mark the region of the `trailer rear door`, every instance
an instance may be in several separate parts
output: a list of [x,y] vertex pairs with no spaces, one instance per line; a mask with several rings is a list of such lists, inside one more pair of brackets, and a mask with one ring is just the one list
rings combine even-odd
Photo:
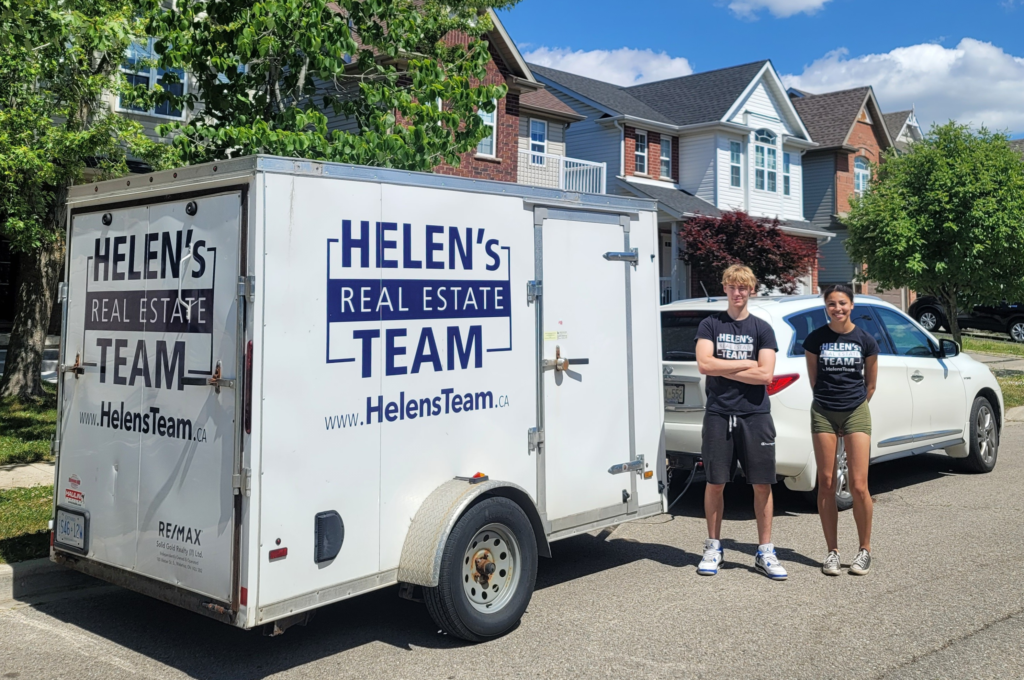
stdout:
[[76,214],[72,219],[68,257],[68,297],[63,341],[62,416],[57,498],[56,547],[231,603],[236,512],[232,477],[237,471],[235,385],[240,339],[237,331],[242,191],[233,192]]

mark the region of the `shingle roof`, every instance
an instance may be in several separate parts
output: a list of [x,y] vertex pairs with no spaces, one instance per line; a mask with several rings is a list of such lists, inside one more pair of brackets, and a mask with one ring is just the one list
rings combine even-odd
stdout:
[[1012,140],[1009,143],[1011,147],[1020,153],[1023,158],[1024,156],[1024,138],[1020,139]]
[[624,87],[530,63],[533,72],[583,96],[617,113],[659,122],[680,125],[687,125],[721,120],[767,62],[764,60],[748,64],[628,87]]
[[740,97],[754,78],[768,62],[764,60],[747,64],[624,88],[627,93],[666,115],[677,125],[688,125],[721,120]]
[[870,88],[863,87],[817,95],[810,95],[792,99],[792,103],[801,117],[812,139],[823,148],[843,146],[864,104]]
[[528,64],[535,75],[540,75],[601,105],[618,113],[669,124],[673,121],[626,92],[619,86],[601,81],[534,64]]
[[548,89],[540,89],[536,91],[524,93],[520,97],[520,107],[544,111],[550,111],[575,120],[582,120],[586,117],[579,114],[566,104],[553,95]]
[[894,141],[901,131],[912,113],[912,109],[898,112],[888,113],[883,116],[887,128]]
[[662,187],[644,183],[634,182],[626,182],[618,180],[621,184],[625,184],[630,191],[659,201],[660,204],[668,208],[670,212],[674,212],[681,216],[698,214],[712,216],[721,216],[721,211],[712,204],[687,192],[668,186]]

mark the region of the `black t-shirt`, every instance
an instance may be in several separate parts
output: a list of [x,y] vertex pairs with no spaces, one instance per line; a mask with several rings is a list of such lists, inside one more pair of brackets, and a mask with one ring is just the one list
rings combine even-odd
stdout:
[[[734,320],[724,311],[704,318],[698,328],[697,338],[711,340],[714,345],[714,357],[723,360],[757,360],[761,348],[779,351],[774,332],[768,323],[752,315],[740,320]],[[770,403],[765,385],[752,385],[721,376],[706,376],[706,411],[722,415],[742,415],[770,412]]]
[[865,358],[879,354],[878,344],[871,334],[859,327],[846,334],[838,334],[827,325],[812,331],[803,343],[803,349],[818,356],[816,381],[813,391],[815,400],[826,410],[837,411],[849,411],[858,407],[866,398],[866,385],[864,375]]

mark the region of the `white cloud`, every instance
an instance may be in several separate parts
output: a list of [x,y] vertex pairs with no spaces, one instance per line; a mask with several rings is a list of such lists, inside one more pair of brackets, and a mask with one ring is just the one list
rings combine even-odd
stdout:
[[728,4],[728,8],[739,17],[747,19],[756,19],[761,10],[766,9],[774,16],[780,18],[789,17],[801,13],[813,14],[822,8],[830,0],[731,0]]
[[625,48],[610,50],[573,51],[566,48],[539,47],[523,54],[528,62],[624,86],[688,75],[694,72],[687,58],[669,56],[665,52],[657,53],[649,49],[644,50]]
[[849,57],[847,49],[833,51],[806,67],[801,74],[782,76],[786,85],[817,93],[872,85],[884,111],[905,110],[916,104],[918,118],[926,132],[932,122],[943,123],[950,119],[976,126],[986,125],[990,130],[1024,133],[1024,58],[1012,55],[989,43],[965,37],[956,47],[948,48],[935,44],[921,44],[897,48],[887,53]]

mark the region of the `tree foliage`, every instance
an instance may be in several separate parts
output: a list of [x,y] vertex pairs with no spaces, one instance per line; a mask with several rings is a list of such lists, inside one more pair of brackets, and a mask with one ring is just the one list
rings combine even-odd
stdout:
[[38,373],[54,293],[62,260],[67,190],[91,171],[105,177],[127,173],[126,153],[148,157],[159,152],[143,135],[141,125],[110,112],[102,100],[103,93],[119,89],[118,67],[127,47],[143,27],[131,0],[0,0],[0,235],[8,239],[19,258],[21,274],[12,337],[0,396],[41,394]]
[[813,241],[796,238],[785,233],[780,228],[780,222],[775,219],[754,218],[742,212],[725,212],[720,218],[701,216],[685,222],[680,232],[684,245],[682,259],[697,270],[702,279],[706,278],[718,283],[722,273],[728,266],[739,263],[750,267],[765,290],[791,294],[796,291],[800,279],[810,271],[817,257],[817,246]]
[[950,122],[933,129],[905,155],[887,157],[875,173],[866,195],[854,202],[846,223],[850,232],[847,248],[852,258],[867,265],[861,276],[885,288],[909,287],[917,292],[934,294],[942,300],[955,340],[960,343],[960,330],[956,320],[960,310],[1005,299],[1024,299],[1024,160],[1008,145],[1006,136]]
[[[508,90],[504,84],[484,84],[490,54],[483,36],[493,25],[485,9],[511,7],[519,0],[179,0],[173,10],[160,12],[161,0],[145,0],[153,17],[149,32],[158,38],[155,59],[161,67],[183,69],[196,79],[193,90],[178,98],[168,90],[149,93],[153,101],[175,101],[198,114],[187,122],[164,125],[160,132],[174,135],[174,148],[181,163],[197,163],[235,156],[264,153],[427,171],[444,162],[458,166],[460,154],[470,150],[488,133],[475,111],[491,111]],[[346,116],[358,123],[358,130],[327,129],[331,116]],[[454,31],[466,35],[469,41],[451,40]]]

